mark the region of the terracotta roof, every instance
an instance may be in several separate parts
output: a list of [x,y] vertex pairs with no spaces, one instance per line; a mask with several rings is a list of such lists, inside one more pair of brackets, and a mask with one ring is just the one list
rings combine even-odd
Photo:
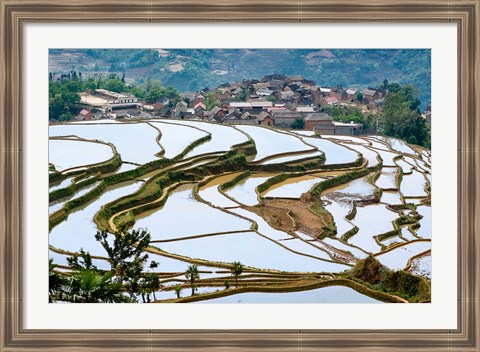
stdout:
[[362,91],[363,95],[369,96],[373,96],[376,92],[377,91],[369,89],[365,89]]
[[198,109],[196,108],[200,107],[205,110],[206,110],[206,106],[202,103],[201,102],[197,103],[194,107],[194,109]]
[[327,103],[331,103],[338,102],[338,99],[335,97],[325,97],[324,99]]

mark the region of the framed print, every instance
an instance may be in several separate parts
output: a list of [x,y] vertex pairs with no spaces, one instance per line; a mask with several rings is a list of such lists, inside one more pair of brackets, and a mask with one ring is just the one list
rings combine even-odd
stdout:
[[2,323],[0,350],[174,350],[342,350],[478,351],[478,305],[478,127],[479,1],[365,2],[250,2],[118,2],[110,4],[1,0],[1,116],[2,212],[0,290]]

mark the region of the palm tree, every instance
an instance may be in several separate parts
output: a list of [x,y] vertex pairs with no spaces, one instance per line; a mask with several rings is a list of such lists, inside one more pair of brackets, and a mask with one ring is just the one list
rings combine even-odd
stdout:
[[195,280],[199,278],[198,268],[197,265],[194,264],[189,266],[188,267],[185,273],[187,279],[190,280],[191,287],[192,291],[192,297],[195,293]]
[[182,287],[180,285],[176,285],[175,288],[175,292],[177,296],[178,300],[181,296]]
[[109,272],[104,274],[91,270],[83,269],[76,272],[74,272],[67,282],[64,288],[64,292],[62,296],[63,300],[76,303],[123,303],[132,302],[132,299],[123,294],[123,287],[121,284],[113,282],[113,273]]
[[153,295],[153,299],[156,300],[155,293],[158,289],[160,284],[160,282],[158,274],[154,273],[146,273],[144,277],[144,283],[147,295],[148,295],[148,301],[150,301],[149,294],[152,293]]
[[240,276],[243,272],[243,265],[238,261],[232,263],[232,274],[235,278],[236,287],[238,287],[238,276]]
[[53,258],[49,258],[49,302],[54,302],[58,299],[61,299],[61,294],[63,285],[66,283],[65,278],[53,270],[57,267],[56,266],[53,262]]

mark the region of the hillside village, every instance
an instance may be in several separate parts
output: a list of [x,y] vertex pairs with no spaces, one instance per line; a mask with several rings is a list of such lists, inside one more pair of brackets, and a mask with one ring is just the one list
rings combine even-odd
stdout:
[[[79,112],[73,119],[77,121],[101,119],[169,118],[173,119],[198,120],[227,124],[243,124],[273,126],[280,128],[293,128],[309,130],[322,134],[360,135],[375,132],[374,126],[366,129],[362,123],[350,121],[333,121],[331,110],[335,107],[355,109],[365,115],[376,115],[381,111],[384,99],[389,92],[387,88],[359,88],[327,87],[321,86],[301,76],[286,76],[279,74],[271,74],[263,77],[259,80],[247,80],[223,84],[215,89],[206,88],[196,92],[189,92],[153,101],[142,100],[130,93],[119,93],[104,89],[90,89],[80,93]],[[429,124],[431,117],[429,108],[424,117]],[[60,78],[50,77],[54,80]]]

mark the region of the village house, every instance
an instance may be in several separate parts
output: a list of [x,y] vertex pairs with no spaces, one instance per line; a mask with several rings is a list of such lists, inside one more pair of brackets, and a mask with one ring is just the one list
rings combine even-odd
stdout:
[[216,106],[209,111],[210,112],[205,112],[205,117],[212,121],[213,120],[219,123],[221,123],[224,121],[225,113],[220,107]]
[[355,136],[363,134],[363,124],[359,123],[354,123],[332,122],[335,126],[335,134],[340,135],[350,135]]
[[367,88],[362,90],[362,94],[364,99],[364,102],[367,104],[374,101],[374,100],[382,98],[381,97],[381,95],[377,91],[372,89]]
[[76,118],[77,121],[91,120],[92,118],[92,113],[85,109],[82,109],[79,113]]
[[358,91],[357,89],[349,88],[345,91],[346,95],[346,100],[350,101],[351,102],[355,101],[357,97]]
[[332,89],[329,94],[329,97],[333,97],[337,98],[338,101],[343,101],[347,100],[347,94],[343,89],[335,90]]
[[256,94],[259,96],[263,97],[267,96],[271,96],[274,92],[274,91],[268,88],[261,88],[257,90],[256,89]]
[[289,84],[293,82],[297,82],[300,81],[300,82],[304,80],[304,77],[300,75],[295,75],[297,76],[288,76],[285,80],[286,83]]
[[295,109],[296,112],[305,113],[311,113],[316,112],[316,111],[315,107],[311,106],[297,106]]
[[178,119],[183,117],[183,115],[186,111],[188,106],[186,102],[182,100],[176,104],[174,111],[174,118],[176,118]]
[[336,97],[325,97],[320,100],[320,106],[323,107],[327,106],[328,105],[333,106],[338,105],[339,101]]
[[250,101],[253,114],[254,113],[259,113],[263,110],[267,110],[267,109],[272,107],[273,105],[273,103],[269,101],[259,100],[255,101]]
[[291,127],[291,124],[298,118],[302,118],[302,113],[289,110],[281,110],[279,111],[272,111],[271,115],[274,120],[277,127],[282,127],[287,128]]
[[311,113],[306,115],[304,119],[305,121],[305,130],[315,131],[321,134],[335,134],[335,127],[332,121],[332,119],[328,114],[324,113]]
[[194,112],[195,116],[196,116],[202,119],[204,118],[204,112],[206,111],[206,107],[204,103],[202,102],[198,102],[194,107]]
[[113,92],[108,90],[102,89],[95,89],[94,94],[92,95],[98,96],[108,101],[106,102],[113,107],[120,107],[135,106],[139,105],[138,100],[134,95],[130,94]]
[[263,111],[257,116],[256,120],[258,125],[271,126],[275,125],[274,124],[274,121],[271,116],[267,112]]
[[284,91],[278,92],[276,96],[277,98],[278,99],[282,101],[291,101],[294,99],[295,95],[295,94],[292,90],[287,87]]

